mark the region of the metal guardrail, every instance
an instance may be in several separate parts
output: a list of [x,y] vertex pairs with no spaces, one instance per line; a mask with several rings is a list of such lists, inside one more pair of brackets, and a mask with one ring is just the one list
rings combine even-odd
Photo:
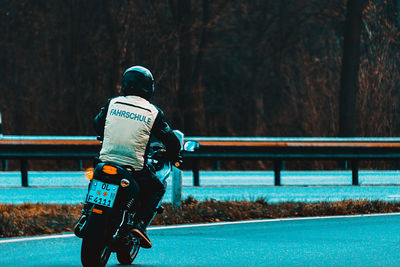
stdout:
[[100,148],[100,143],[97,139],[97,137],[89,136],[22,136],[0,135],[0,159],[3,161],[7,159],[13,159],[20,160],[21,179],[21,183],[24,187],[28,186],[28,159],[92,159],[97,156]]
[[[351,161],[352,177],[352,185],[359,185],[358,168],[358,161],[364,159],[400,159],[400,138],[264,138],[260,137],[256,138],[245,138],[193,137],[188,139],[199,142],[201,147],[197,152],[185,155],[189,158],[200,159],[258,159],[273,160],[274,166],[275,185],[281,185],[281,172],[283,168],[283,161],[289,159],[313,159],[338,160],[346,162]],[[194,164],[194,184],[199,185],[198,170],[196,164]]]
[[[184,158],[189,159],[193,162],[194,185],[199,185],[199,172],[198,161],[204,159],[218,160],[223,159],[253,159],[272,160],[274,163],[275,185],[281,185],[281,174],[284,160],[297,159],[321,159],[350,161],[352,172],[352,185],[359,185],[358,172],[358,161],[364,159],[400,159],[400,138],[287,138],[235,137],[185,137],[185,141],[197,141],[201,145],[196,152],[184,152]],[[84,159],[93,158],[97,155],[100,148],[100,143],[95,137],[89,136],[0,136],[0,159],[17,159],[21,161],[22,186],[28,186],[27,172],[28,168],[27,159]]]

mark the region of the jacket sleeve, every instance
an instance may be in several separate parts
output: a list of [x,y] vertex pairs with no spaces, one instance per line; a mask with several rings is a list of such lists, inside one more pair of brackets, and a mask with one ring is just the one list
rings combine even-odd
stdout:
[[166,149],[166,158],[171,161],[176,161],[178,158],[179,153],[181,149],[181,145],[179,140],[178,138],[174,133],[168,124],[165,119],[164,113],[158,108],[157,108],[159,112],[155,120],[152,130],[152,134],[165,145]]
[[108,110],[108,109],[111,99],[108,99],[106,103],[101,109],[99,113],[94,119],[93,124],[94,122],[94,128],[98,136],[100,136],[103,140],[104,136],[104,132],[105,122]]

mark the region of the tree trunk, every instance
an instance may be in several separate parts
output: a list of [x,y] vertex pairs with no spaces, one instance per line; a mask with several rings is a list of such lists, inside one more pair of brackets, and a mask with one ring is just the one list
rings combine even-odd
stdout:
[[358,90],[358,76],[360,61],[360,42],[361,22],[361,18],[364,0],[348,0],[347,5],[347,12],[345,24],[342,64],[341,83],[339,101],[339,136],[343,137],[348,136],[356,136],[357,113],[356,102],[356,98]]
[[[202,55],[202,47],[200,47],[196,61],[193,52],[193,40],[192,28],[194,21],[191,1],[187,0],[178,0],[175,6],[176,10],[176,17],[178,33],[178,86],[178,101],[182,115],[181,121],[182,129],[185,133],[191,135],[195,134],[197,135],[205,132],[205,115],[203,99],[203,90],[200,79],[201,77],[199,71]],[[200,46],[204,47],[204,43],[200,42]]]

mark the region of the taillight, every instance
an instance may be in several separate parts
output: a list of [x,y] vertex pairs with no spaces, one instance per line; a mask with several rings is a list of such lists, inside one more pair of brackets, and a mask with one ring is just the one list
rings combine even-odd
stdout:
[[128,187],[130,185],[130,181],[126,179],[122,179],[120,185],[123,187]]

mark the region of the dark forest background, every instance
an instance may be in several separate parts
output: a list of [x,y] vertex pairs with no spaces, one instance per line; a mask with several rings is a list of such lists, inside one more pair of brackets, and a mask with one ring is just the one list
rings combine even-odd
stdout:
[[[125,68],[134,65],[142,65],[151,69],[156,80],[156,91],[153,102],[164,110],[173,128],[181,129],[187,136],[339,136],[339,95],[347,1],[296,0],[212,1],[177,0],[163,1],[53,0],[0,0],[0,109],[2,113],[4,134],[59,135],[94,135],[92,120],[107,99],[118,94],[121,76]],[[354,116],[356,116],[355,136],[400,136],[400,58],[399,39],[400,27],[400,0],[364,1],[361,26],[361,56]]]

